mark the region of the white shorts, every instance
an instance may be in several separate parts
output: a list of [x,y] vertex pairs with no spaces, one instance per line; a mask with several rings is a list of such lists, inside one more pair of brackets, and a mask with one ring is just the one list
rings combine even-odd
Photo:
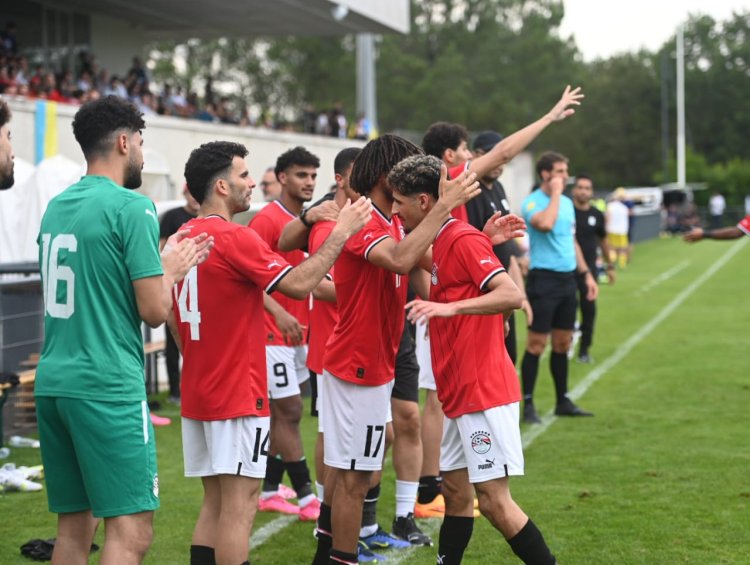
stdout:
[[487,410],[463,415],[454,419],[445,417],[441,444],[440,467],[441,472],[451,471],[467,468],[470,483],[478,483],[513,475],[524,475],[524,462],[519,423],[519,402],[511,404],[495,407]]
[[269,439],[270,417],[246,416],[227,420],[201,421],[182,417],[182,431],[185,477],[202,477],[223,474],[236,475],[261,479],[265,476]]
[[300,395],[300,384],[309,379],[309,372],[306,366],[307,354],[308,349],[307,345],[295,346],[289,346],[267,345],[266,350],[266,355],[269,399],[276,399]]
[[420,368],[419,373],[419,388],[436,391],[436,387],[434,375],[432,370],[432,366],[429,337],[426,334],[427,324],[416,323],[415,348],[417,360]]
[[321,401],[324,441],[324,464],[338,469],[351,470],[374,471],[382,469],[383,458],[385,449],[385,433],[386,423],[392,420],[390,404],[393,381],[379,386],[363,386],[338,379],[325,370],[318,388],[322,390]]

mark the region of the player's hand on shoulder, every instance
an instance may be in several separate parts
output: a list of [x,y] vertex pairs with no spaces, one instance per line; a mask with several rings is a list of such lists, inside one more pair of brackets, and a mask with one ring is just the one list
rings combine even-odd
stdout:
[[161,255],[163,267],[166,273],[172,276],[175,282],[182,280],[189,270],[196,265],[201,263],[207,259],[214,244],[213,237],[203,233],[191,238],[189,229],[185,230],[180,230],[168,238]]
[[344,230],[348,237],[360,231],[370,220],[373,209],[370,199],[363,196],[354,202],[348,200],[339,213],[336,228]]
[[579,106],[584,96],[580,86],[573,89],[571,89],[570,85],[567,85],[560,100],[556,104],[550,111],[548,115],[552,122],[560,121],[574,114],[575,110],[572,106]]
[[308,222],[313,223],[324,221],[336,221],[340,212],[338,205],[331,199],[309,209],[305,217]]
[[514,238],[522,237],[527,230],[526,222],[520,217],[514,214],[503,216],[501,212],[497,212],[487,220],[483,229],[483,233],[489,237],[493,245],[500,245]]
[[441,172],[439,190],[439,202],[443,204],[449,211],[459,207],[478,195],[481,191],[476,173],[467,171],[463,172],[454,179],[448,181],[448,172],[445,164],[441,164]]

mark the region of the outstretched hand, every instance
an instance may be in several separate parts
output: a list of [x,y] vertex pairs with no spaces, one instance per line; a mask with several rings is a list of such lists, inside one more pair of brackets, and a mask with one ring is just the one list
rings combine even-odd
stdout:
[[348,238],[362,229],[369,221],[371,217],[373,209],[372,204],[370,199],[363,196],[354,202],[348,200],[339,212],[336,227],[345,230]]
[[489,237],[493,245],[500,245],[514,238],[523,237],[527,228],[525,221],[519,216],[511,214],[502,217],[502,212],[497,212],[484,224],[483,233]]
[[703,238],[704,232],[703,234],[703,229],[699,227],[696,227],[683,235],[683,240],[687,242],[692,243],[699,241]]
[[570,85],[567,85],[562,96],[555,106],[550,111],[548,115],[552,121],[561,121],[575,113],[575,109],[570,106],[579,106],[584,96],[579,86],[572,90],[571,89]]
[[449,211],[459,207],[478,195],[481,191],[479,183],[476,179],[477,176],[475,172],[464,171],[454,179],[448,181],[448,172],[445,164],[441,164],[439,191],[439,201],[446,206]]

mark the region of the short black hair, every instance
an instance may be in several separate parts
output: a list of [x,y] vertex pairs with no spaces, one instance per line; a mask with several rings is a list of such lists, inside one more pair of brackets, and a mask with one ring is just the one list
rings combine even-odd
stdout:
[[536,165],[536,172],[540,177],[542,171],[551,172],[555,164],[561,162],[568,163],[568,158],[559,153],[551,151],[547,151],[538,158]]
[[318,157],[310,152],[305,148],[301,146],[298,146],[285,152],[278,157],[274,170],[274,171],[278,179],[280,173],[285,171],[290,167],[294,165],[301,166],[311,166],[316,168],[320,167],[320,161]]
[[367,196],[384,176],[387,176],[393,167],[406,157],[424,153],[419,147],[404,138],[390,134],[386,134],[367,143],[355,160],[350,178],[350,187],[361,195]]
[[577,175],[576,176],[576,183],[580,180],[588,180],[591,182],[592,186],[594,186],[594,182],[592,178],[586,173],[582,173]]
[[402,160],[394,167],[388,175],[388,180],[395,190],[404,195],[409,196],[421,193],[427,193],[437,200],[439,196],[439,190],[442,160],[432,155],[413,155]]
[[248,151],[244,145],[238,143],[223,141],[216,141],[203,144],[192,151],[186,163],[184,173],[188,189],[191,194],[201,205],[217,179],[226,174],[232,165],[233,158],[236,156],[244,159],[248,155]]
[[4,100],[0,99],[0,128],[4,126],[9,122],[11,118],[11,111],[8,105]]
[[108,154],[111,149],[114,134],[121,131],[126,131],[130,134],[143,130],[145,126],[143,115],[133,103],[111,95],[85,103],[76,113],[72,124],[74,135],[87,159]]
[[361,151],[361,149],[357,147],[350,147],[342,150],[336,155],[334,162],[334,173],[337,174],[343,175],[346,170],[355,160]]
[[463,141],[468,141],[469,137],[467,130],[460,124],[444,122],[436,122],[429,127],[424,136],[422,142],[422,146],[426,154],[435,156],[442,159],[444,153],[447,149],[456,150]]

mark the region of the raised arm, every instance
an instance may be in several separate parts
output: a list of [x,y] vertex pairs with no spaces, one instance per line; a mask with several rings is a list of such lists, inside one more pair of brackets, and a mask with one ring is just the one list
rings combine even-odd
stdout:
[[451,210],[467,202],[481,191],[479,183],[475,181],[476,175],[472,173],[464,172],[455,179],[448,181],[447,176],[447,167],[441,165],[440,196],[437,202],[415,229],[410,232],[408,236],[398,243],[391,238],[387,238],[373,247],[367,257],[370,262],[377,266],[399,274],[407,274],[415,267],[424,256],[442,226],[449,217]]
[[572,106],[579,106],[584,95],[579,87],[572,90],[570,86],[566,86],[561,98],[550,111],[538,120],[505,138],[497,144],[487,153],[471,161],[470,170],[477,173],[480,178],[493,169],[507,163],[523,150],[547,127],[554,122],[561,121],[576,112]]
[[370,200],[363,197],[353,204],[349,202],[340,211],[336,225],[328,237],[315,254],[310,256],[281,279],[275,289],[292,298],[299,299],[304,299],[320,282],[333,265],[348,238],[359,231],[371,217],[372,207]]
[[287,223],[281,233],[278,243],[279,250],[286,252],[307,247],[310,230],[313,224],[322,221],[336,221],[339,212],[339,208],[334,201],[327,201],[308,209],[303,218],[298,217]]

